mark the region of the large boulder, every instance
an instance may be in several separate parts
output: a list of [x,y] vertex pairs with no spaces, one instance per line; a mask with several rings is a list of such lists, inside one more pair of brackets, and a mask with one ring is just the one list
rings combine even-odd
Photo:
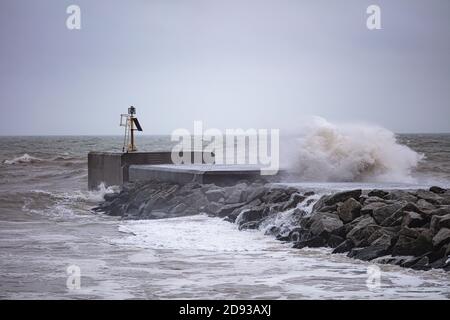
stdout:
[[352,240],[356,247],[367,246],[369,237],[376,231],[382,227],[377,225],[372,217],[368,216],[362,219],[347,233],[346,238]]
[[298,204],[302,202],[306,199],[306,197],[296,192],[291,195],[289,200],[282,206],[281,211],[284,211],[297,207]]
[[225,200],[226,205],[227,204],[231,204],[245,202],[245,197],[246,193],[245,190],[243,190],[239,188],[235,189],[231,192],[229,194]]
[[319,236],[321,237],[328,238],[329,234],[343,226],[343,222],[339,218],[337,215],[329,214],[316,213],[313,218],[313,221],[310,228],[310,232],[315,236]]
[[423,226],[426,224],[426,220],[418,213],[414,212],[405,212],[405,214],[403,218],[402,225],[410,228],[418,228]]
[[383,198],[389,194],[390,193],[382,190],[376,189],[373,190],[371,190],[368,194],[369,197],[374,197]]
[[364,215],[369,214],[367,215],[372,215],[374,210],[385,206],[387,205],[386,202],[374,201],[370,199],[372,198],[368,198],[364,203],[364,205],[361,209],[361,214]]
[[348,198],[345,202],[338,206],[337,211],[339,218],[345,223],[347,223],[353,220],[361,215],[361,204],[353,198]]
[[450,214],[445,214],[447,215],[438,216],[440,215],[434,215],[431,217],[430,228],[430,229],[434,235],[435,234],[442,228],[450,228]]
[[242,225],[251,221],[258,221],[262,220],[265,216],[265,212],[266,208],[264,205],[260,205],[262,206],[255,207],[248,209],[242,211],[239,215],[236,220],[237,225]]
[[432,235],[430,229],[419,228],[411,229],[413,228],[403,227],[400,232],[398,239],[392,250],[392,255],[396,256],[400,255],[411,256],[418,256],[428,252],[432,251]]
[[349,199],[352,198],[358,201],[362,193],[362,189],[355,189],[357,190],[352,190],[348,191],[340,192],[337,193],[327,197],[324,202],[324,204],[329,206],[330,205],[336,204],[340,202],[344,202]]
[[391,216],[398,210],[402,208],[405,204],[406,203],[400,202],[392,204],[388,205],[387,205],[374,209],[372,215],[376,223],[380,225],[383,221]]
[[446,189],[441,188],[437,186],[433,186],[431,187],[430,187],[429,191],[437,194],[444,194],[446,191]]
[[354,248],[349,252],[348,256],[354,258],[366,261],[369,261],[387,254],[389,246],[383,245],[372,245],[367,247],[361,248]]
[[403,201],[415,203],[419,199],[414,195],[406,191],[402,190],[391,190],[388,195],[384,197],[385,199],[399,201]]
[[439,195],[431,191],[425,190],[418,190],[415,194],[418,198],[423,199],[432,204],[439,205],[443,200],[443,198]]
[[344,253],[349,251],[354,247],[354,243],[349,239],[347,239],[344,241],[339,245],[332,251],[333,254],[338,253]]
[[442,246],[448,243],[450,243],[450,229],[448,228],[441,228],[438,233],[434,236],[432,240],[433,246],[437,248]]
[[214,202],[216,202],[223,198],[225,198],[225,194],[224,190],[220,189],[212,189],[205,192],[205,195],[209,201]]

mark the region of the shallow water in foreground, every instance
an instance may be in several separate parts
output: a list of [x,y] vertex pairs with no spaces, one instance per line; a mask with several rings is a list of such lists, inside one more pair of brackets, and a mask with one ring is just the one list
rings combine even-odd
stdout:
[[[11,299],[91,298],[144,299],[216,299],[314,299],[321,298],[344,299],[382,298],[393,299],[410,298],[441,299],[450,298],[450,280],[447,273],[438,269],[426,272],[406,269],[397,266],[381,265],[381,284],[379,288],[369,289],[366,284],[368,263],[351,259],[341,255],[332,255],[328,249],[291,249],[289,244],[284,244],[264,235],[259,231],[238,231],[235,225],[216,218],[198,215],[189,217],[146,221],[121,221],[104,216],[84,217],[73,217],[67,221],[54,221],[44,218],[26,222],[3,221],[0,230],[2,249],[0,256],[0,297]],[[66,268],[70,265],[78,265],[81,270],[81,289],[69,290],[66,286],[67,277]],[[39,233],[35,230],[46,230]]]

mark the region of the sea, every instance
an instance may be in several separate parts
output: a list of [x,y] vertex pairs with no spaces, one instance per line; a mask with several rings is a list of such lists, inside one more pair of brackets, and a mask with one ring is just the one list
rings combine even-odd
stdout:
[[[332,254],[330,249],[292,249],[292,244],[280,242],[260,230],[239,231],[236,225],[201,213],[192,216],[166,219],[129,221],[91,211],[107,193],[118,191],[118,186],[100,186],[92,192],[87,189],[87,152],[92,151],[122,151],[122,136],[28,136],[12,137],[2,136],[0,140],[0,299],[450,299],[450,276],[443,270],[418,271],[391,265],[378,265],[348,258],[343,254]],[[299,172],[297,180],[288,182],[326,194],[335,190],[355,188],[415,188],[435,186],[450,187],[450,134],[389,134],[384,131],[363,130],[355,134],[356,129],[342,130],[325,126],[311,135],[302,136],[289,145],[288,167]],[[169,136],[138,136],[137,141],[139,149],[145,151],[168,151],[173,144]],[[379,281],[373,284],[373,270],[379,270]]]

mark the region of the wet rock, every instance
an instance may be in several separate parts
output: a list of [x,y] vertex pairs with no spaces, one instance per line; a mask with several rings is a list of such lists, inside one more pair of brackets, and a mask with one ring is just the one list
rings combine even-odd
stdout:
[[377,224],[380,224],[386,219],[393,215],[397,210],[401,209],[404,205],[404,203],[400,202],[399,203],[391,204],[392,205],[387,205],[374,209],[372,215],[374,219]]
[[384,202],[375,202],[369,201],[370,198],[364,202],[364,206],[362,207],[360,212],[361,212],[362,215],[373,215],[373,211],[376,209],[386,206],[386,203]]
[[256,199],[260,199],[266,192],[267,191],[265,187],[263,186],[259,186],[261,187],[258,187],[249,192],[249,193],[246,200],[248,202],[250,202]]
[[334,248],[338,247],[339,245],[345,241],[345,238],[342,237],[335,234],[330,234],[329,238],[328,239],[327,243],[329,247]]
[[172,208],[170,212],[173,213],[179,213],[183,212],[187,209],[187,205],[185,203],[181,203],[177,205],[173,208]]
[[205,195],[209,201],[214,202],[216,202],[225,197],[225,192],[221,189],[213,189],[205,192]]
[[245,205],[245,203],[236,203],[238,204],[234,204],[220,205],[220,207],[216,214],[216,215],[220,217],[224,217],[228,215],[233,212],[236,208],[239,208]]
[[376,230],[380,229],[380,226],[376,225],[374,219],[369,216],[365,216],[364,218],[360,219],[358,223],[348,232],[346,238],[352,240],[356,247],[364,246],[368,246],[368,239]]
[[292,193],[296,191],[295,189],[277,188],[273,188],[266,192],[262,198],[262,200],[266,203],[276,203],[283,202],[289,200],[290,197]]
[[400,190],[391,190],[388,195],[384,197],[385,199],[389,200],[402,201],[414,203],[417,202],[418,198],[414,195],[413,195],[406,191]]
[[408,227],[412,228],[416,228],[424,226],[426,222],[424,218],[419,214],[415,212],[405,212],[405,214],[402,221],[402,225]]
[[429,191],[434,193],[437,194],[444,194],[446,191],[446,189],[441,188],[437,186],[432,186],[429,190]]
[[354,246],[353,242],[349,239],[347,239],[335,248],[332,252],[333,254],[336,253],[344,253],[350,251]]
[[217,213],[221,210],[222,206],[221,204],[214,202],[210,202],[209,204],[205,206],[205,210],[206,212],[215,216],[219,214]]
[[326,243],[325,239],[319,236],[317,236],[310,239],[298,242],[294,244],[293,248],[301,249],[305,247],[312,247],[310,248],[322,247],[326,245]]
[[382,256],[386,255],[388,252],[388,246],[380,245],[372,245],[367,247],[361,248],[354,248],[349,252],[348,256],[354,258],[366,261],[369,261]]
[[418,270],[429,270],[430,268],[429,264],[429,260],[427,256],[423,256],[425,257],[422,257],[416,262],[411,266],[409,266],[413,269]]
[[282,206],[281,210],[284,211],[297,207],[297,205],[305,200],[306,198],[302,195],[298,193],[293,193],[290,197],[290,199]]
[[241,225],[251,221],[258,221],[264,218],[265,216],[265,211],[266,207],[264,206],[257,206],[259,207],[254,207],[249,209],[243,210],[237,218],[235,222]]
[[373,190],[371,190],[368,194],[369,197],[376,197],[383,198],[389,194],[390,193],[382,190],[376,189]]
[[414,256],[418,256],[428,252],[432,251],[432,236],[430,230],[426,229],[414,229],[405,227],[401,229],[398,240],[394,246],[391,254],[395,256],[399,255]]
[[245,191],[244,191],[241,189],[234,189],[225,200],[225,203],[228,204],[233,204],[243,202],[245,202]]
[[317,213],[311,226],[310,230],[313,235],[317,236],[326,237],[335,230],[343,226],[343,222],[339,218],[337,215]]
[[450,229],[448,228],[441,228],[438,233],[434,236],[432,240],[433,246],[437,248],[442,246],[448,243],[450,243]]
[[353,220],[361,215],[361,204],[353,198],[349,198],[337,208],[337,213],[341,220],[345,223],[347,223]]
[[299,228],[297,227],[290,231],[288,236],[290,241],[294,242],[298,242],[304,239],[304,235],[306,231],[301,228]]
[[424,210],[434,210],[435,208],[435,206],[427,201],[423,199],[421,199],[416,202],[418,208],[423,211]]
[[425,190],[419,190],[415,193],[418,198],[423,199],[432,204],[439,205],[443,199],[442,197],[433,192]]
[[327,197],[324,201],[324,204],[329,206],[330,205],[336,204],[340,202],[344,202],[349,199],[352,198],[358,201],[362,193],[362,189],[358,189],[356,190],[352,190],[348,191],[340,192],[337,193]]
[[261,221],[250,221],[239,225],[238,228],[240,230],[254,229],[258,229]]

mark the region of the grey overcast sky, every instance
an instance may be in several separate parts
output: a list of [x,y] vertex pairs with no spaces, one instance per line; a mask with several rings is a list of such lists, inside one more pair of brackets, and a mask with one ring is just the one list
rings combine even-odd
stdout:
[[[377,124],[396,132],[450,132],[450,0],[387,0],[327,0],[90,0],[0,0],[0,135],[65,134],[122,134],[122,129],[118,126],[119,116],[130,105],[135,105],[146,134],[167,134],[176,128],[184,127],[192,129],[194,120],[203,120],[206,127],[231,128],[259,127],[292,130],[308,115],[318,115],[330,121],[347,122],[359,121]],[[366,27],[366,9],[371,3],[381,6],[382,30],[369,31]],[[81,7],[81,30],[67,30],[66,25],[66,7],[75,3]]]

